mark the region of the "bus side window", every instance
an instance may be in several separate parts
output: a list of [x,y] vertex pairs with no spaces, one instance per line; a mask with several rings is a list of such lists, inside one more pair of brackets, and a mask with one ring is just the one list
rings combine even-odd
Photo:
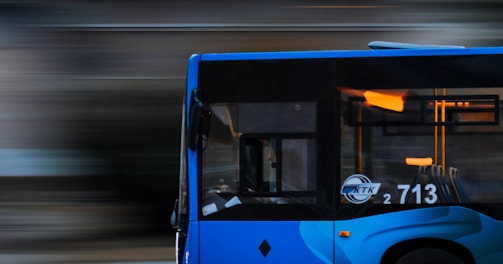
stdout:
[[243,193],[269,193],[277,191],[277,162],[276,158],[277,140],[274,138],[245,138],[243,141],[243,149],[241,159],[241,188],[240,188]]
[[281,189],[284,191],[312,191],[316,189],[316,143],[315,139],[307,139],[301,138],[299,139],[285,139],[281,140],[281,166],[282,170],[281,175]]
[[241,158],[240,189],[243,194],[253,194],[265,196],[284,196],[286,192],[299,192],[312,191],[316,190],[316,140],[313,138],[283,138],[280,136],[258,137],[245,135],[241,140]]

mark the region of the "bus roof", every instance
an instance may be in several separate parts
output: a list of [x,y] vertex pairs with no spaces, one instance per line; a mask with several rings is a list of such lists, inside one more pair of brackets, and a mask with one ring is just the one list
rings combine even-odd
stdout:
[[244,60],[273,60],[296,59],[315,59],[338,58],[350,58],[373,57],[387,57],[410,56],[445,56],[480,55],[503,54],[503,47],[478,47],[462,48],[454,46],[451,47],[447,46],[439,48],[432,46],[431,47],[391,49],[361,50],[332,50],[310,51],[291,51],[269,52],[248,52],[226,53],[213,53],[201,54],[200,61],[221,61]]

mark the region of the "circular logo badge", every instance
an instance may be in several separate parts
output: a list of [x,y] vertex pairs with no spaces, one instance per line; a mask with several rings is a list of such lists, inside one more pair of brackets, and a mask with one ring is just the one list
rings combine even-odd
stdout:
[[377,194],[381,184],[379,183],[372,183],[370,179],[366,176],[361,174],[355,174],[348,177],[344,182],[341,189],[341,194],[350,202],[356,204],[361,204],[367,202],[372,196]]

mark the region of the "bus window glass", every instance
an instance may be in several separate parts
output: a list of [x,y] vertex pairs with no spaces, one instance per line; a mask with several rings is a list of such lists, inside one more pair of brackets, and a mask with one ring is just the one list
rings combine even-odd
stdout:
[[316,165],[317,161],[316,118],[316,103],[310,102],[283,102],[271,103],[221,103],[208,105],[209,117],[205,142],[202,148],[202,206],[206,213],[212,214],[226,208],[225,203],[232,199],[239,199],[239,204],[300,203],[313,203],[317,200],[313,197],[317,187],[317,176]]
[[[499,203],[503,198],[503,194],[498,191],[503,185],[498,168],[503,155],[499,146],[503,145],[501,114],[499,99],[502,95],[500,88],[462,88],[426,88],[409,90],[397,99],[396,95],[401,91],[393,90],[382,90],[372,103],[365,96],[365,91],[342,89],[343,107],[341,149],[342,164],[341,171],[341,186],[352,175],[364,175],[373,183],[380,184],[378,193],[368,201],[375,203],[393,204]],[[341,192],[343,203],[359,202],[359,200],[344,194],[350,192],[347,188]]]
[[284,139],[281,144],[282,158],[282,190],[287,191],[312,191],[316,189],[316,142],[312,139]]
[[211,106],[211,115],[208,136],[204,148],[202,168],[203,175],[202,179],[203,191],[236,192],[238,179],[238,160],[237,137],[234,133],[231,115],[235,112],[235,107],[230,105]]
[[254,192],[266,193],[277,192],[277,160],[276,156],[277,150],[276,138],[246,138],[243,142],[241,180],[241,192],[246,193],[256,193]]
[[316,130],[316,120],[315,116],[316,110],[316,104],[311,102],[287,102],[285,103],[240,103],[239,105],[237,122],[236,122],[238,130],[244,133],[290,133],[313,132]]

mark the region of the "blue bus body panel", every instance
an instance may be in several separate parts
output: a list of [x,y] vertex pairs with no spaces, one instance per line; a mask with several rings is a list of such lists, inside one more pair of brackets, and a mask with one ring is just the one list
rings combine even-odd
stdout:
[[[198,217],[198,213],[197,208],[198,208],[197,191],[198,186],[197,175],[197,151],[187,148],[187,161],[188,171],[189,201],[189,221],[197,221]],[[189,60],[188,66],[187,81],[187,87],[185,96],[186,104],[185,102],[186,107],[185,112],[190,114],[190,109],[191,95],[193,90],[198,87],[198,78],[200,55],[193,55]],[[189,120],[186,120],[187,124],[187,130],[189,125]]]
[[[477,263],[498,263],[502,256],[500,240],[503,235],[503,223],[489,218],[469,209],[462,207],[434,207],[422,209],[411,210],[335,222],[335,233],[342,231],[351,231],[351,237],[343,237],[335,236],[336,244],[336,257],[337,263],[378,263],[386,250],[394,244],[407,240],[423,238],[434,238],[454,241],[470,249]],[[307,230],[310,223],[305,224]],[[344,262],[350,258],[351,262]]]
[[457,240],[460,244],[466,245],[472,252],[478,264],[502,263],[503,253],[501,242],[501,238],[503,237],[503,222],[495,220],[484,215],[480,215],[481,229],[478,233],[471,234]]
[[199,248],[200,244],[199,237],[199,223],[195,221],[194,222],[190,222],[189,224],[186,243],[184,248],[184,252],[181,252],[182,256],[182,263],[199,263]]
[[[197,209],[198,207],[197,190],[198,186],[197,175],[197,151],[191,150],[190,148],[186,148],[188,187],[188,197],[189,201],[188,212],[189,223],[187,233],[187,239],[184,247],[184,252],[178,253],[182,255],[182,263],[199,263],[199,230],[198,213]],[[190,113],[190,108],[191,94],[193,89],[197,88],[198,84],[198,80],[199,64],[201,56],[199,55],[192,55],[188,63],[187,79],[186,81],[187,85],[185,97],[185,113]],[[187,129],[190,121],[186,119],[186,129]]]
[[258,52],[236,53],[227,53],[203,54],[201,58],[202,61],[221,61],[244,60],[271,60],[294,59],[319,59],[342,58],[384,57],[409,56],[442,56],[465,55],[476,55],[499,54],[503,54],[503,47],[486,47],[482,48],[448,49],[400,49],[378,50],[339,50],[331,51],[301,51],[279,52]]
[[[378,264],[386,250],[393,245],[405,241],[414,239],[429,238],[441,239],[453,241],[470,249],[477,263],[497,263],[503,256],[501,249],[500,240],[503,235],[503,223],[492,219],[464,207],[449,207],[445,206],[411,210],[341,221],[200,221],[199,251],[200,263],[345,263]],[[271,250],[265,254],[259,249],[265,240]],[[339,231],[350,231],[350,237],[339,237]]]
[[[301,230],[303,222],[295,221],[200,221],[200,263],[248,263],[252,264],[267,263],[334,263],[333,258],[334,241],[333,236],[333,221],[320,221],[312,222],[308,230]],[[303,236],[316,241],[309,244],[305,243]]]

